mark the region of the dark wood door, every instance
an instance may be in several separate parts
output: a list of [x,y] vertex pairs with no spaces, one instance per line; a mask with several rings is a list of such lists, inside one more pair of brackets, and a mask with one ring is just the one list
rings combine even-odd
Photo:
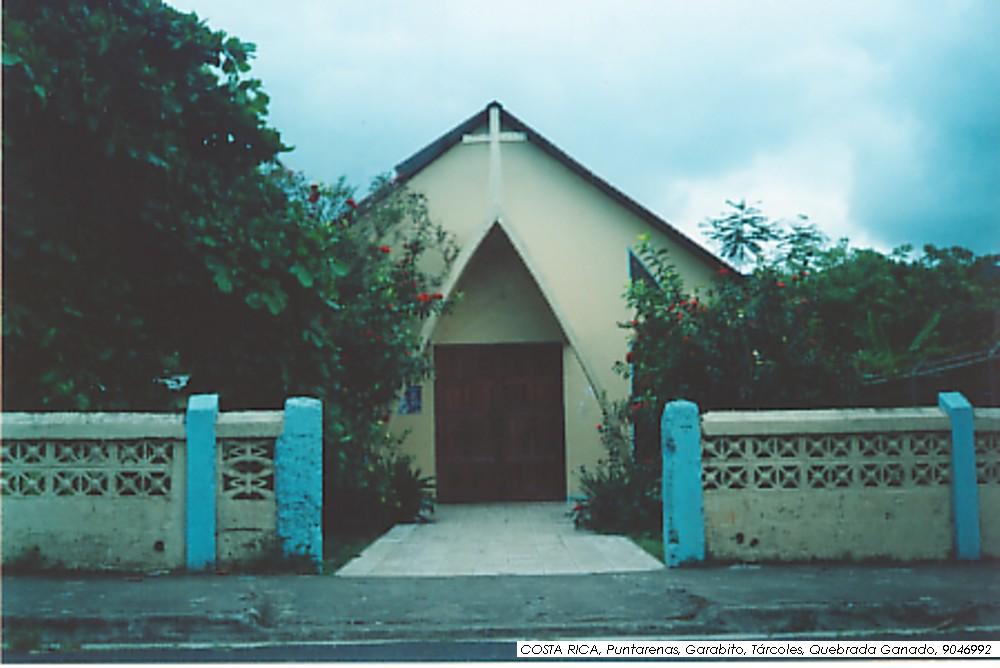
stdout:
[[566,496],[562,354],[561,344],[518,344],[514,345],[442,345],[435,348],[435,412],[437,492],[440,502],[465,502],[561,500]]

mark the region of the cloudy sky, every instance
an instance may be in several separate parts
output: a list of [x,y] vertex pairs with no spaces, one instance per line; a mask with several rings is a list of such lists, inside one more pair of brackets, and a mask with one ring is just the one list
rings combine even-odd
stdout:
[[178,9],[195,12],[210,25],[258,45],[253,71],[272,97],[271,122],[295,149],[284,162],[318,180],[333,181],[343,175],[363,193],[370,181],[495,99],[592,171],[702,242],[698,223],[725,210],[725,200],[747,198],[775,219],[805,213],[829,236],[885,250],[902,243],[968,246],[979,253],[1000,252],[1000,1],[840,0],[833,2],[640,1],[470,0],[403,2],[344,0],[167,0]]

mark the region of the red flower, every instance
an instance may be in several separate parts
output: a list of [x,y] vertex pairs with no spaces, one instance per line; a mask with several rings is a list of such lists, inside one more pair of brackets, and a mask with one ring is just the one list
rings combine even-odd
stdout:
[[731,273],[729,269],[726,267],[722,267],[717,270],[718,275],[723,277],[727,276]]
[[318,187],[318,185],[314,184],[310,186],[310,192],[308,196],[308,201],[311,203],[315,203],[319,200],[320,194]]
[[439,292],[436,292],[431,295],[431,299],[436,300],[441,300],[444,298],[443,294]]
[[357,204],[353,198],[348,198],[345,203],[350,207],[350,208],[355,209],[357,208]]
[[777,285],[778,288],[784,288],[786,287],[786,283],[783,281],[777,281],[776,285]]
[[382,245],[378,247],[378,250],[384,254],[388,254],[391,253],[391,247],[387,245]]
[[626,356],[626,362],[631,364],[632,363],[634,359],[633,352],[629,351]]
[[422,303],[426,303],[432,300],[432,296],[425,292],[422,292],[417,295],[417,300]]
[[644,405],[642,401],[637,401],[632,404],[631,409],[632,413],[636,413],[642,409]]
[[602,423],[598,423],[596,426],[596,430],[600,432],[601,431],[603,430],[604,426]]
[[635,319],[633,319],[630,323],[632,327],[636,327],[639,325],[639,321]]

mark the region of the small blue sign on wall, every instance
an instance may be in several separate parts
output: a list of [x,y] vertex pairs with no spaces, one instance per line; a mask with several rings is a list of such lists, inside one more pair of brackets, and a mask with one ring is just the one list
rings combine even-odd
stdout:
[[420,414],[422,410],[422,386],[418,385],[411,385],[406,388],[401,398],[398,411],[399,415],[411,415]]

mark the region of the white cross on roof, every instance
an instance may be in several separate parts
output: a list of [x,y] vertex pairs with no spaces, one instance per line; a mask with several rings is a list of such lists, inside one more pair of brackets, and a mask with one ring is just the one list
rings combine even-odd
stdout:
[[489,173],[488,184],[489,212],[491,220],[496,220],[500,218],[502,211],[502,178],[500,146],[502,142],[519,142],[526,141],[526,134],[522,132],[501,131],[500,105],[491,105],[489,109],[489,132],[485,135],[463,135],[462,144],[489,143]]

